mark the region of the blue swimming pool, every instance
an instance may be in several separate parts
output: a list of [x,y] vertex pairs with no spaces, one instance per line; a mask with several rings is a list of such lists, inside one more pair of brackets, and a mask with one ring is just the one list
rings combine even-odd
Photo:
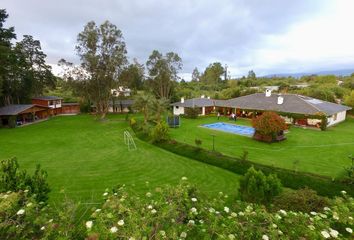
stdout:
[[221,122],[216,122],[218,123],[207,124],[201,125],[204,127],[216,130],[223,131],[235,134],[247,136],[253,136],[255,131],[255,129],[251,127],[243,126],[232,124],[225,123]]

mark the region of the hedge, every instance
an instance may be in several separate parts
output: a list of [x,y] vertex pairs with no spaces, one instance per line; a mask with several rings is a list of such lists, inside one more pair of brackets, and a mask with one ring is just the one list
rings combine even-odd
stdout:
[[[217,152],[208,151],[197,147],[172,140],[172,141],[154,144],[157,146],[164,149],[179,155],[202,162],[228,170],[237,174],[244,175],[251,166],[262,171],[266,174],[275,173],[281,181],[284,186],[289,188],[296,189],[307,187],[316,191],[319,195],[331,197],[337,196],[343,190],[354,197],[354,189],[353,185],[346,184],[339,181],[333,180],[331,178],[314,174],[301,172],[297,172],[290,170],[256,163],[238,158],[227,156]],[[137,137],[142,137],[139,133]]]

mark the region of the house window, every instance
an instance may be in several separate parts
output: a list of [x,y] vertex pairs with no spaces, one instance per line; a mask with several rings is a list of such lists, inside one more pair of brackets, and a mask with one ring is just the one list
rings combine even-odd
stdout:
[[334,114],[333,117],[333,121],[336,121],[337,119],[337,114]]

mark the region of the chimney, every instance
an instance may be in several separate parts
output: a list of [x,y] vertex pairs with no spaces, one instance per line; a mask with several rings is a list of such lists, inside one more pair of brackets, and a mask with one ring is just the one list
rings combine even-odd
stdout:
[[201,95],[201,98],[205,98],[205,95]]
[[266,95],[266,97],[270,97],[271,95],[271,89],[266,89],[265,97]]
[[283,104],[284,98],[280,95],[278,95],[277,100],[277,104],[279,105]]
[[181,97],[181,103],[184,103],[184,97]]

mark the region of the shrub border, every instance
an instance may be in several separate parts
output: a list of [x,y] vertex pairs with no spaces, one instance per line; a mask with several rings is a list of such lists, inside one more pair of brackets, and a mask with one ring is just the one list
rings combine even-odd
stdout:
[[[323,176],[311,173],[297,172],[287,169],[270,166],[257,163],[239,158],[227,156],[217,152],[210,151],[191,145],[179,142],[175,140],[166,141],[158,143],[154,143],[154,145],[173,153],[185,157],[230,171],[240,175],[244,175],[250,167],[254,166],[255,169],[260,170],[267,175],[272,174],[276,174],[281,181],[283,186],[294,189],[298,189],[307,187],[316,191],[320,195],[330,197],[338,196],[341,191],[346,191],[349,195],[354,196],[354,189],[353,185],[347,184],[338,180],[331,179],[330,177]],[[149,136],[145,136],[142,132],[136,131],[136,136],[140,139],[147,142]]]

